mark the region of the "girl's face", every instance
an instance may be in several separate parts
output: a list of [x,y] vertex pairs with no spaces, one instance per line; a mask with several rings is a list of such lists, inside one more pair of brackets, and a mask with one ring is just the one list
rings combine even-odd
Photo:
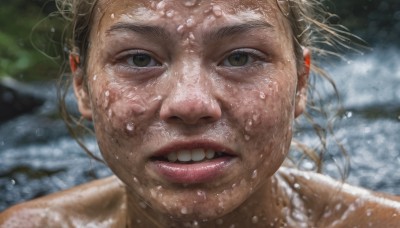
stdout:
[[171,1],[128,0],[110,1],[100,0],[92,26],[86,76],[88,90],[80,79],[74,81],[81,112],[85,117],[93,119],[98,142],[105,160],[114,173],[126,184],[133,194],[137,194],[152,208],[175,217],[190,218],[194,216],[202,218],[213,218],[224,215],[237,207],[273,175],[286,156],[291,140],[292,124],[296,115],[302,112],[307,74],[297,71],[290,27],[276,4],[276,0],[254,1],[234,1],[202,0]]

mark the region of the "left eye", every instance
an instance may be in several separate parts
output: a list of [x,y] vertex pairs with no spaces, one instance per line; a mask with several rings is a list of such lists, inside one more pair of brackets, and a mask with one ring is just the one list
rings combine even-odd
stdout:
[[241,67],[246,66],[256,61],[263,59],[262,54],[258,53],[258,51],[254,50],[250,50],[252,51],[237,51],[230,54],[224,59],[220,65],[222,66],[229,67]]
[[138,68],[145,67],[149,67],[158,66],[160,65],[154,58],[147,54],[143,53],[137,53],[139,54],[134,54],[128,57],[127,60],[126,59],[128,65],[135,67],[140,67]]

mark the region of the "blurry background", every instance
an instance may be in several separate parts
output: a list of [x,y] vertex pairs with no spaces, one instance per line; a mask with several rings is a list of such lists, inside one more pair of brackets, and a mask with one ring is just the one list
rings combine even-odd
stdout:
[[[63,32],[63,25],[60,19],[48,16],[57,10],[53,1],[45,0],[1,0],[0,5],[0,184],[0,211],[13,204],[76,185],[92,179],[109,175],[108,169],[88,157],[70,137],[58,115],[56,93],[56,83],[65,54],[61,39]],[[343,100],[344,109],[341,122],[337,124],[336,133],[338,140],[344,144],[351,156],[352,167],[348,182],[375,190],[400,194],[400,144],[399,140],[400,126],[400,49],[400,0],[333,0],[326,6],[340,16],[340,22],[366,41],[372,47],[372,51],[366,51],[364,55],[353,56],[347,61],[340,61],[328,66],[336,82]],[[325,169],[328,173],[334,170],[334,157],[339,155],[338,148],[331,146],[331,162],[328,161]],[[304,129],[304,132],[295,135],[302,140],[311,143],[315,140],[309,135],[311,129]],[[91,149],[97,150],[95,139],[89,138],[87,143]],[[71,96],[71,112],[77,112]]]

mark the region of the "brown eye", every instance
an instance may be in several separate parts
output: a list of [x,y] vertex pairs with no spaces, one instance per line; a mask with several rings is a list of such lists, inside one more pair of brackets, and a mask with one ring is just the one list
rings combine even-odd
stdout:
[[238,53],[234,53],[228,56],[224,62],[224,65],[236,67],[244,66],[244,65],[248,64],[249,60],[249,56],[247,53],[237,52]]

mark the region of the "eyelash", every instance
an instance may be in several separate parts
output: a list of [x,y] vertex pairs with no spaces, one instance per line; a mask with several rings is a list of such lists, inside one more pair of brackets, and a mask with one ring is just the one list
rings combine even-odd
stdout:
[[[232,51],[226,55],[225,55],[223,59],[218,65],[218,66],[225,67],[231,67],[235,68],[243,67],[247,67],[251,65],[256,62],[261,61],[267,61],[267,56],[261,52],[257,50],[253,49],[239,49]],[[237,55],[239,54],[243,54],[247,56],[248,58],[246,62],[247,63],[242,66],[225,66],[222,64],[226,64],[228,60],[228,58],[234,56],[232,55]]]
[[[163,65],[155,58],[154,58],[152,54],[146,51],[142,50],[131,50],[129,51],[124,53],[117,57],[116,60],[117,63],[122,63],[122,66],[129,68],[131,68],[137,70],[143,70],[155,67],[159,67]],[[135,65],[133,58],[135,57],[139,57],[139,56],[151,58],[149,59],[150,63],[145,66],[139,66]]]

